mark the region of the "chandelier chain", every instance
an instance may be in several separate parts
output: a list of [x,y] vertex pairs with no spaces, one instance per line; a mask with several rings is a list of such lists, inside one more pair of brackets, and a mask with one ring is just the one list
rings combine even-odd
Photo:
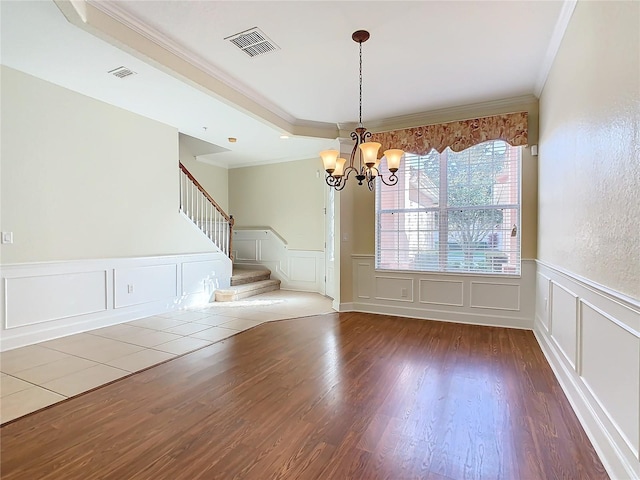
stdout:
[[362,126],[362,42],[359,42],[359,126]]

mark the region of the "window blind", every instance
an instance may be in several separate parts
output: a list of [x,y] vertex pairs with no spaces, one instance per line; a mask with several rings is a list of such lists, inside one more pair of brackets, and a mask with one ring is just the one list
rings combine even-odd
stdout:
[[[447,148],[440,154],[435,149],[425,155],[406,154],[398,172],[399,182],[392,187],[378,185],[376,189],[376,265],[377,269],[504,274],[520,275],[520,177],[521,147],[513,147],[500,139],[479,144],[457,153]],[[383,172],[387,166],[382,162]]]

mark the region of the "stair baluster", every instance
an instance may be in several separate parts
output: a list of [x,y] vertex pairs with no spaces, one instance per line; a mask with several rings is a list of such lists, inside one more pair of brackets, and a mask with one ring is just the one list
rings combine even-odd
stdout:
[[223,210],[185,167],[181,162],[180,165],[180,211],[184,214],[223,252],[232,259],[232,239],[234,219]]

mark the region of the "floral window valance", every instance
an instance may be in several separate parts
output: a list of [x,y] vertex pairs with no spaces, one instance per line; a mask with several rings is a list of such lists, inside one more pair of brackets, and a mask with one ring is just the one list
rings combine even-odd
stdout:
[[381,152],[393,148],[398,148],[410,153],[424,155],[434,149],[441,153],[449,146],[453,151],[458,152],[477,144],[492,140],[503,140],[514,146],[528,145],[528,112],[519,112],[445,123],[430,125],[372,134],[371,141],[382,143]]

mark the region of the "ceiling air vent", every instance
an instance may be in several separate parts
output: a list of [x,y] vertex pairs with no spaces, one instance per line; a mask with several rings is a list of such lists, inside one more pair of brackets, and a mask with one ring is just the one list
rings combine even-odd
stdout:
[[128,76],[134,75],[137,73],[123,66],[119,67],[107,72],[119,78],[124,78]]
[[244,52],[251,57],[262,55],[280,49],[277,45],[264,34],[261,30],[256,27],[236,34],[235,34],[225,38]]

